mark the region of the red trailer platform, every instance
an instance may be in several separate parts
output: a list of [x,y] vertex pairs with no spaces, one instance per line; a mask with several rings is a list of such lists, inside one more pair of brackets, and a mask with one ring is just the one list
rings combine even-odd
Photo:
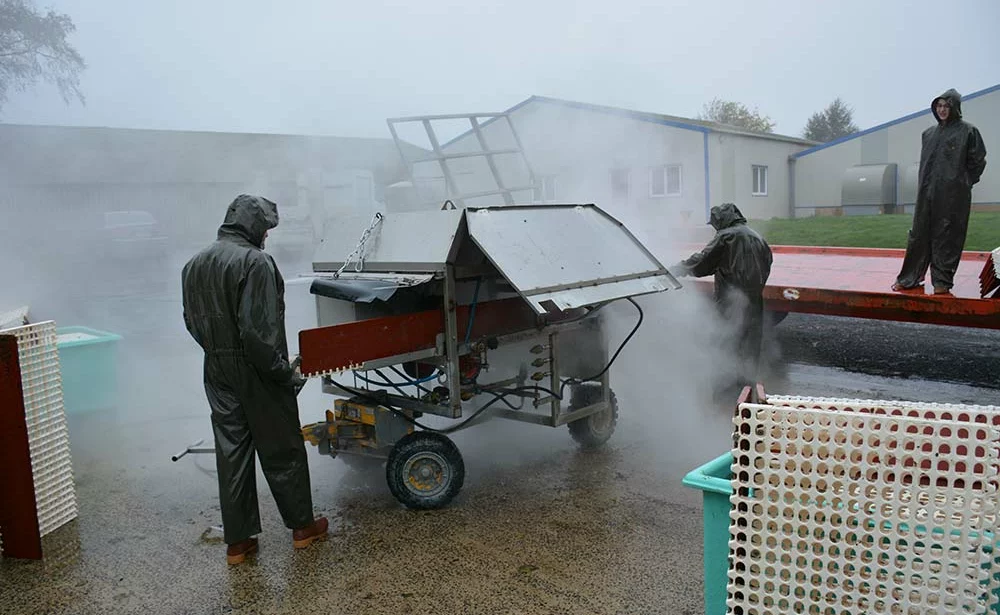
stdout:
[[[980,298],[980,275],[990,256],[990,252],[964,252],[956,277],[952,295],[933,295],[929,280],[923,290],[893,292],[891,286],[897,277],[905,250],[894,249],[781,246],[772,246],[774,261],[764,296],[767,309],[777,313],[797,312],[957,326],[1000,329],[1000,298]],[[710,277],[695,281],[704,290],[711,290],[713,284]]]

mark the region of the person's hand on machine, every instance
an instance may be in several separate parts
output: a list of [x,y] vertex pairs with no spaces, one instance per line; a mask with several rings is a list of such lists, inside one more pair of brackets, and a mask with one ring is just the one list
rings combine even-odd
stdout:
[[296,355],[290,364],[290,365],[294,371],[292,376],[291,383],[295,391],[295,394],[298,395],[308,381],[308,379],[302,375],[300,370],[301,360],[301,355]]

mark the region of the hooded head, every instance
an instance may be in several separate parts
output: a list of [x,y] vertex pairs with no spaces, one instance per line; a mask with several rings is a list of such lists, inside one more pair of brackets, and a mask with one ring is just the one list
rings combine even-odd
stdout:
[[[961,95],[954,89],[950,89],[933,100],[931,104],[932,113],[938,122],[950,122],[962,119],[961,106]],[[947,119],[942,120],[937,107],[939,102],[946,104],[949,108]]]
[[746,224],[747,220],[734,203],[724,203],[711,208],[709,224],[718,231],[739,224]]
[[259,196],[241,194],[229,206],[223,224],[219,230],[219,235],[228,234],[235,235],[245,239],[258,248],[263,248],[264,237],[267,231],[277,226],[279,221],[276,203]]

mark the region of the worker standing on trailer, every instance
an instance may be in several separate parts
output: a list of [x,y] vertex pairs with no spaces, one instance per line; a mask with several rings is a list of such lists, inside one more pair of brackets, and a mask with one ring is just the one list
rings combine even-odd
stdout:
[[711,208],[709,224],[716,229],[716,234],[703,250],[671,267],[672,272],[680,276],[702,277],[715,274],[714,298],[722,316],[728,321],[736,321],[740,329],[737,348],[742,365],[738,376],[742,384],[754,383],[757,379],[763,332],[763,290],[769,276],[773,258],[769,245],[759,234],[748,226],[746,219],[734,203],[726,203]]
[[314,518],[308,464],[300,426],[296,396],[305,380],[289,360],[284,322],[284,282],[271,256],[262,251],[268,230],[278,225],[277,204],[258,196],[240,195],[230,204],[216,241],[195,255],[182,269],[183,317],[188,331],[205,352],[204,383],[211,413],[215,443],[221,508],[228,563],[237,565],[258,548],[255,536],[261,532],[256,483],[255,452],[286,527],[293,530],[293,547],[302,549],[327,536],[328,521],[323,517]]
[[950,294],[966,239],[971,206],[971,189],[979,180],[986,166],[986,149],[978,128],[962,120],[961,95],[953,88],[931,102],[931,110],[938,124],[923,131],[918,178],[918,193],[903,264],[892,290],[899,291],[921,289],[929,266],[934,295]]

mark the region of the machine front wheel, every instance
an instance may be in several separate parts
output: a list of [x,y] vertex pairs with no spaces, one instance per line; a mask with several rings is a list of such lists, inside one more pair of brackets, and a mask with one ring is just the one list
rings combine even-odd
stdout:
[[392,448],[386,466],[386,477],[389,489],[395,498],[411,509],[435,509],[445,506],[460,490],[464,481],[464,462],[458,449],[450,439],[441,434],[425,431],[418,431],[401,438]]
[[[583,448],[588,449],[597,448],[605,443],[615,431],[619,414],[617,400],[615,394],[611,390],[609,407],[604,410],[569,423],[568,428],[573,439]],[[573,388],[570,406],[572,410],[582,408],[599,402],[602,397],[602,388],[598,385],[578,385]]]

